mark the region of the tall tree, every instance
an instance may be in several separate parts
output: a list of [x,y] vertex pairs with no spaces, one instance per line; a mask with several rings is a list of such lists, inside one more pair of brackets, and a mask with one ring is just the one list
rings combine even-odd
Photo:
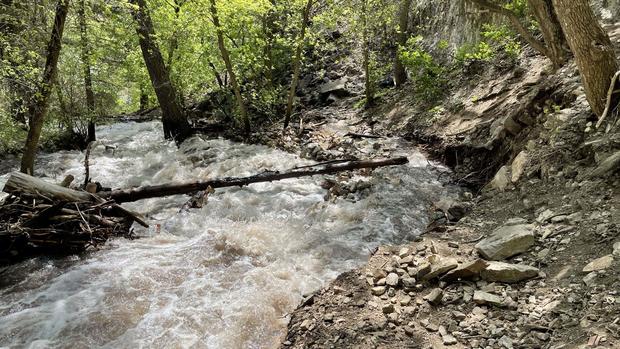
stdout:
[[[605,109],[607,94],[612,79],[618,69],[614,48],[608,36],[599,23],[592,9],[588,0],[552,0],[570,47],[574,55],[581,77],[589,104],[596,115],[601,116]],[[612,105],[618,103],[616,98]]]
[[146,0],[129,0],[135,6],[132,8],[133,16],[137,24],[136,30],[138,34],[141,49],[144,60],[146,66],[162,112],[162,120],[165,139],[174,139],[178,145],[191,135],[192,131],[186,116],[177,97],[177,94],[171,81],[169,72],[165,64],[160,50],[155,38],[155,33],[153,23],[146,4]]
[[405,83],[407,79],[407,75],[406,70],[403,64],[400,59],[399,54],[399,47],[405,45],[407,40],[407,34],[409,19],[409,12],[411,4],[411,0],[401,0],[400,5],[398,16],[397,43],[394,61],[394,81],[396,86],[398,87]]
[[313,4],[313,0],[308,0],[305,7],[303,8],[302,15],[301,28],[297,39],[295,55],[292,63],[293,67],[293,72],[291,84],[288,95],[287,106],[285,117],[284,126],[285,130],[288,127],[293,110],[294,100],[299,79],[301,67],[302,53],[303,52],[306,30],[310,20],[310,14]]
[[567,59],[567,53],[564,47],[566,44],[566,39],[563,34],[550,0],[528,0],[528,4],[541,29],[543,35],[544,43],[537,39],[528,29],[526,25],[521,22],[521,18],[514,12],[501,5],[490,0],[467,0],[477,5],[492,12],[500,14],[506,17],[510,21],[512,26],[530,46],[541,54],[549,58],[552,62],[554,67],[558,68],[564,65]]
[[374,102],[374,89],[371,75],[370,66],[370,33],[368,17],[368,0],[362,0],[361,3],[360,16],[362,28],[363,62],[363,66],[365,78],[365,87],[366,107],[372,106]]
[[83,74],[85,91],[87,108],[89,113],[88,118],[87,142],[91,142],[96,140],[95,121],[95,98],[93,89],[91,67],[91,58],[86,17],[85,8],[85,0],[79,0],[77,11],[80,31],[80,37],[81,59],[83,67]]
[[221,55],[226,67],[239,109],[243,124],[245,134],[248,135],[251,131],[251,126],[249,117],[245,103],[242,98],[239,85],[231,61],[230,56],[224,41],[224,34],[219,19],[215,0],[210,0],[210,10],[215,28],[216,28],[218,45]]
[[28,110],[29,114],[29,129],[21,162],[20,172],[34,174],[34,162],[43,124],[49,108],[49,99],[57,73],[57,66],[61,50],[62,38],[67,15],[69,8],[70,0],[58,0],[55,12],[55,17],[50,39],[47,49],[46,61],[41,81],[38,88],[37,92],[31,100]]

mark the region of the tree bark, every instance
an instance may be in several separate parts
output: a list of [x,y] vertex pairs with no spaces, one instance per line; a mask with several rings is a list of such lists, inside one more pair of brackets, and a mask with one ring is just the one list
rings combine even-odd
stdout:
[[57,66],[60,54],[62,37],[65,23],[69,7],[70,0],[59,0],[56,7],[55,17],[50,40],[48,44],[46,61],[42,79],[36,94],[32,99],[29,109],[29,113],[30,117],[29,122],[30,126],[21,162],[20,171],[24,173],[33,174],[34,168],[34,162],[43,124],[49,108],[49,99],[57,72]]
[[249,117],[245,103],[242,98],[239,85],[230,58],[229,53],[224,42],[224,36],[217,12],[216,4],[216,0],[210,0],[210,10],[215,28],[216,28],[218,45],[221,55],[227,69],[230,80],[238,105],[243,124],[245,134],[249,135],[251,131],[251,126]]
[[186,116],[177,97],[177,94],[171,81],[168,69],[165,65],[161,52],[156,42],[154,27],[146,5],[146,0],[129,0],[133,4],[138,6],[132,9],[133,16],[137,23],[137,32],[142,53],[152,84],[162,111],[162,120],[165,139],[174,139],[177,144],[181,143],[191,135],[192,131]]
[[[607,94],[612,79],[618,68],[613,46],[608,36],[599,23],[592,9],[588,0],[553,0],[554,6],[569,45],[577,63],[588,101],[594,113],[600,117],[605,109]],[[616,105],[619,99],[615,99],[612,105]]]
[[287,106],[284,123],[284,130],[288,127],[292,113],[296,91],[299,80],[301,65],[301,61],[305,38],[306,30],[309,23],[311,9],[313,4],[313,0],[308,0],[306,5],[303,10],[301,27],[299,35],[293,63],[293,72],[291,84],[288,95]]
[[399,48],[405,45],[407,40],[409,17],[409,13],[411,2],[411,0],[401,0],[398,18],[399,19],[397,37],[397,45],[395,50],[394,67],[394,80],[396,87],[400,87],[405,83],[407,79],[407,75],[406,70],[400,59],[399,54]]
[[365,87],[366,107],[368,108],[374,104],[374,90],[371,77],[370,70],[370,43],[368,23],[368,12],[367,14],[368,6],[368,0],[362,0],[361,13],[363,49],[363,65],[365,77]]
[[528,0],[528,4],[540,27],[547,49],[548,57],[552,62],[555,68],[557,69],[563,66],[567,61],[570,55],[566,38],[563,31],[551,0]]
[[191,193],[210,188],[217,188],[243,186],[255,183],[276,181],[285,179],[335,173],[357,169],[368,168],[375,168],[387,166],[402,165],[408,162],[407,157],[398,157],[389,159],[357,161],[349,161],[341,163],[336,163],[299,168],[283,172],[264,172],[257,175],[246,177],[236,177],[188,183],[171,183],[159,185],[120,190],[114,190],[110,192],[102,192],[98,193],[103,199],[112,199],[119,203],[136,201],[149,198]]
[[87,144],[96,140],[95,125],[95,100],[92,83],[91,62],[90,48],[88,38],[87,26],[85,10],[85,0],[79,0],[78,9],[77,8],[80,32],[81,58],[83,66],[84,82],[87,107],[89,112],[87,136]]

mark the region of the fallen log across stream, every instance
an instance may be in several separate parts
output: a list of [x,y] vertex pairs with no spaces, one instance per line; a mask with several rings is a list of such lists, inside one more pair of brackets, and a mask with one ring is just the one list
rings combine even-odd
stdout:
[[371,169],[380,167],[406,164],[409,160],[405,157],[398,158],[355,161],[338,161],[294,168],[283,172],[268,171],[247,177],[233,177],[185,183],[173,183],[92,193],[77,189],[68,188],[68,182],[61,185],[54,184],[41,179],[17,172],[11,174],[3,189],[9,196],[0,203],[0,265],[10,263],[29,256],[45,254],[68,254],[80,252],[106,242],[110,237],[117,236],[133,238],[131,226],[135,222],[148,228],[148,225],[140,216],[121,207],[119,203],[172,195],[186,194],[226,187],[245,186],[254,183],[276,181],[286,179],[336,173],[358,169]]

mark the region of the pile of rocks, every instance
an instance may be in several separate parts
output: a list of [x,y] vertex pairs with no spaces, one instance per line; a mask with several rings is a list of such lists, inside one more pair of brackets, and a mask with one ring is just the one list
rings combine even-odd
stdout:
[[[499,347],[512,348],[515,337],[524,340],[526,333],[518,326],[528,324],[535,327],[527,332],[534,332],[536,340],[548,340],[549,336],[543,325],[533,325],[539,319],[557,306],[556,300],[534,296],[535,284],[540,283],[544,276],[538,268],[521,263],[515,264],[503,260],[526,251],[536,243],[536,236],[532,225],[517,224],[502,226],[472,248],[452,243],[443,244],[436,241],[422,240],[408,247],[403,247],[396,254],[388,250],[380,250],[382,264],[368,270],[364,276],[374,298],[371,304],[380,307],[390,327],[401,327],[406,334],[414,335],[420,328],[431,334],[440,336],[443,345],[454,345],[466,341],[471,347]],[[452,314],[452,318],[439,320],[434,314],[437,307],[451,307],[453,311],[443,309],[442,313]],[[508,317],[513,318],[514,324],[510,326],[504,321],[494,321],[498,316],[502,319]],[[535,278],[519,288],[514,285]],[[471,258],[478,255],[483,258]]]

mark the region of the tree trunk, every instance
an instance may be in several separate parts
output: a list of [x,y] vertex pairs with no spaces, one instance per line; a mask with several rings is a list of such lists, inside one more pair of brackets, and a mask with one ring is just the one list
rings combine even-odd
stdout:
[[229,54],[224,42],[224,35],[220,24],[216,6],[216,0],[210,0],[210,10],[217,33],[218,46],[230,78],[230,80],[238,105],[243,124],[245,134],[249,135],[251,131],[251,126],[245,103],[242,98],[239,85],[231,62]]
[[34,168],[34,162],[43,124],[49,107],[49,99],[57,72],[57,66],[61,49],[61,44],[64,27],[69,7],[70,0],[59,0],[56,7],[55,17],[50,40],[48,44],[46,61],[42,79],[37,92],[33,98],[29,110],[30,117],[29,124],[30,126],[21,162],[20,171],[24,173],[33,174]]
[[367,108],[373,105],[374,101],[374,90],[372,85],[372,81],[370,71],[370,43],[368,23],[367,12],[368,0],[362,0],[361,15],[363,43],[363,65],[365,77],[365,86],[366,106]]
[[80,31],[81,54],[81,58],[83,66],[84,81],[86,100],[89,115],[87,135],[87,144],[96,140],[95,127],[95,100],[92,83],[91,62],[86,19],[85,8],[85,0],[79,0],[78,9],[77,8]]
[[605,109],[607,94],[612,79],[618,68],[613,46],[607,34],[600,25],[592,9],[588,0],[553,0],[554,6],[569,45],[575,57],[580,73],[588,101],[594,113],[600,117]]
[[539,24],[547,49],[548,56],[556,69],[560,68],[567,62],[569,54],[567,41],[555,11],[551,0],[528,0],[528,4]]
[[396,87],[399,87],[405,83],[407,79],[407,75],[406,70],[401,61],[399,55],[399,47],[404,46],[407,40],[409,17],[409,13],[411,2],[411,0],[401,0],[398,18],[399,18],[397,37],[397,45],[395,50],[394,67],[394,80]]
[[162,112],[162,120],[165,139],[174,139],[178,145],[191,135],[192,131],[190,126],[177,97],[177,94],[170,79],[169,72],[165,64],[159,48],[156,42],[153,24],[146,5],[146,0],[130,0],[132,4],[138,5],[138,9],[132,9],[133,16],[137,23],[136,30],[138,34],[140,46],[145,63]]
[[308,0],[306,5],[303,10],[301,27],[299,35],[295,54],[293,62],[293,74],[288,96],[286,114],[285,113],[284,130],[288,127],[293,110],[294,100],[299,79],[301,64],[301,57],[303,50],[306,30],[309,23],[310,13],[313,4],[313,0]]
[[149,198],[192,193],[202,190],[206,190],[210,187],[214,189],[226,187],[239,187],[248,185],[254,183],[269,182],[292,178],[311,176],[323,174],[330,174],[357,169],[401,165],[408,163],[407,157],[397,157],[388,159],[370,160],[350,161],[335,163],[319,164],[311,166],[296,168],[288,171],[278,172],[265,172],[255,175],[247,177],[235,177],[195,182],[183,183],[172,183],[121,190],[114,190],[110,192],[102,192],[98,193],[102,198],[115,200],[117,203],[130,202]]

